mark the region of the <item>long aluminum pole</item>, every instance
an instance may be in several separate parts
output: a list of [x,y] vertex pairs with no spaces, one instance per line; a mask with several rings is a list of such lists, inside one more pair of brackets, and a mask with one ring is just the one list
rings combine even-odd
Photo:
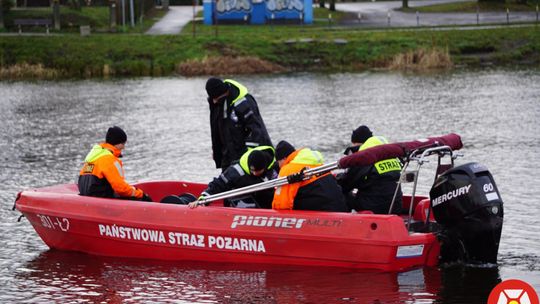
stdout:
[[[289,183],[289,182],[286,176],[256,184],[216,194],[205,197],[199,200],[199,204],[205,204],[214,201],[218,200],[242,195],[281,186]],[[305,170],[303,180],[307,180],[313,176],[323,174],[331,171],[338,168],[337,162],[336,162]]]

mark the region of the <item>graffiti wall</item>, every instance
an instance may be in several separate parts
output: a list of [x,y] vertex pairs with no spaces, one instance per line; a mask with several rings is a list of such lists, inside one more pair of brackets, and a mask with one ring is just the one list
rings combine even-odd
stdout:
[[268,24],[273,22],[277,23],[284,20],[289,21],[298,21],[298,23],[304,23],[311,24],[313,19],[312,0],[203,0],[204,16],[204,24],[210,25],[214,24],[225,23]]

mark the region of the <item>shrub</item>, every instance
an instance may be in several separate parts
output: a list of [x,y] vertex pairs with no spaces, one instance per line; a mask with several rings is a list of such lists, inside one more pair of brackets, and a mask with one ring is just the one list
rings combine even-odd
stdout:
[[2,13],[8,13],[14,5],[13,0],[2,0],[2,5],[1,10],[2,8]]

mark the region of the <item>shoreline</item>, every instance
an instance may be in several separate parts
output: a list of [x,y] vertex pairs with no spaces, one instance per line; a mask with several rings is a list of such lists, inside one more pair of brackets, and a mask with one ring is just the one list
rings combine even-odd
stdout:
[[35,79],[80,79],[117,77],[227,75],[302,72],[361,72],[375,69],[428,71],[452,69],[456,67],[513,66],[540,67],[540,28],[534,25],[517,27],[503,27],[461,30],[440,28],[436,29],[395,29],[384,31],[364,31],[346,28],[328,29],[317,27],[276,27],[270,30],[259,27],[221,26],[219,36],[214,35],[214,27],[201,27],[197,36],[193,37],[186,34],[158,36],[98,34],[82,37],[77,35],[47,36],[0,36],[0,80]]

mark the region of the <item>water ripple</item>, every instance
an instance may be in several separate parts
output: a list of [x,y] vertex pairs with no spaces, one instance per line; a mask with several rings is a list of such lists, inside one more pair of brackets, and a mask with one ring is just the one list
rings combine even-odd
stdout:
[[[395,141],[403,141],[454,132],[463,136],[465,158],[457,160],[458,164],[475,161],[485,164],[492,173],[503,198],[505,215],[498,268],[494,270],[448,269],[392,274],[369,274],[350,271],[264,267],[255,269],[183,263],[175,264],[105,260],[79,254],[50,252],[25,219],[17,223],[18,212],[10,211],[18,191],[29,188],[75,181],[83,159],[93,144],[103,140],[105,130],[112,125],[122,126],[129,136],[124,161],[128,181],[167,179],[207,182],[219,173],[212,162],[208,107],[203,78],[150,78],[108,81],[26,82],[0,82],[0,147],[3,152],[0,158],[0,229],[4,234],[0,244],[0,302],[34,303],[41,302],[79,303],[306,303],[332,302],[375,303],[484,303],[489,290],[501,279],[518,276],[539,288],[540,237],[534,228],[540,225],[539,189],[537,174],[540,170],[539,131],[540,101],[540,71],[481,70],[418,75],[405,73],[312,74],[242,76],[237,79],[246,85],[256,98],[273,142],[286,139],[298,147],[306,146],[320,150],[328,162],[338,159],[349,141],[351,131],[361,124],[368,124],[374,132]],[[428,194],[433,175],[421,173],[419,191]]]

